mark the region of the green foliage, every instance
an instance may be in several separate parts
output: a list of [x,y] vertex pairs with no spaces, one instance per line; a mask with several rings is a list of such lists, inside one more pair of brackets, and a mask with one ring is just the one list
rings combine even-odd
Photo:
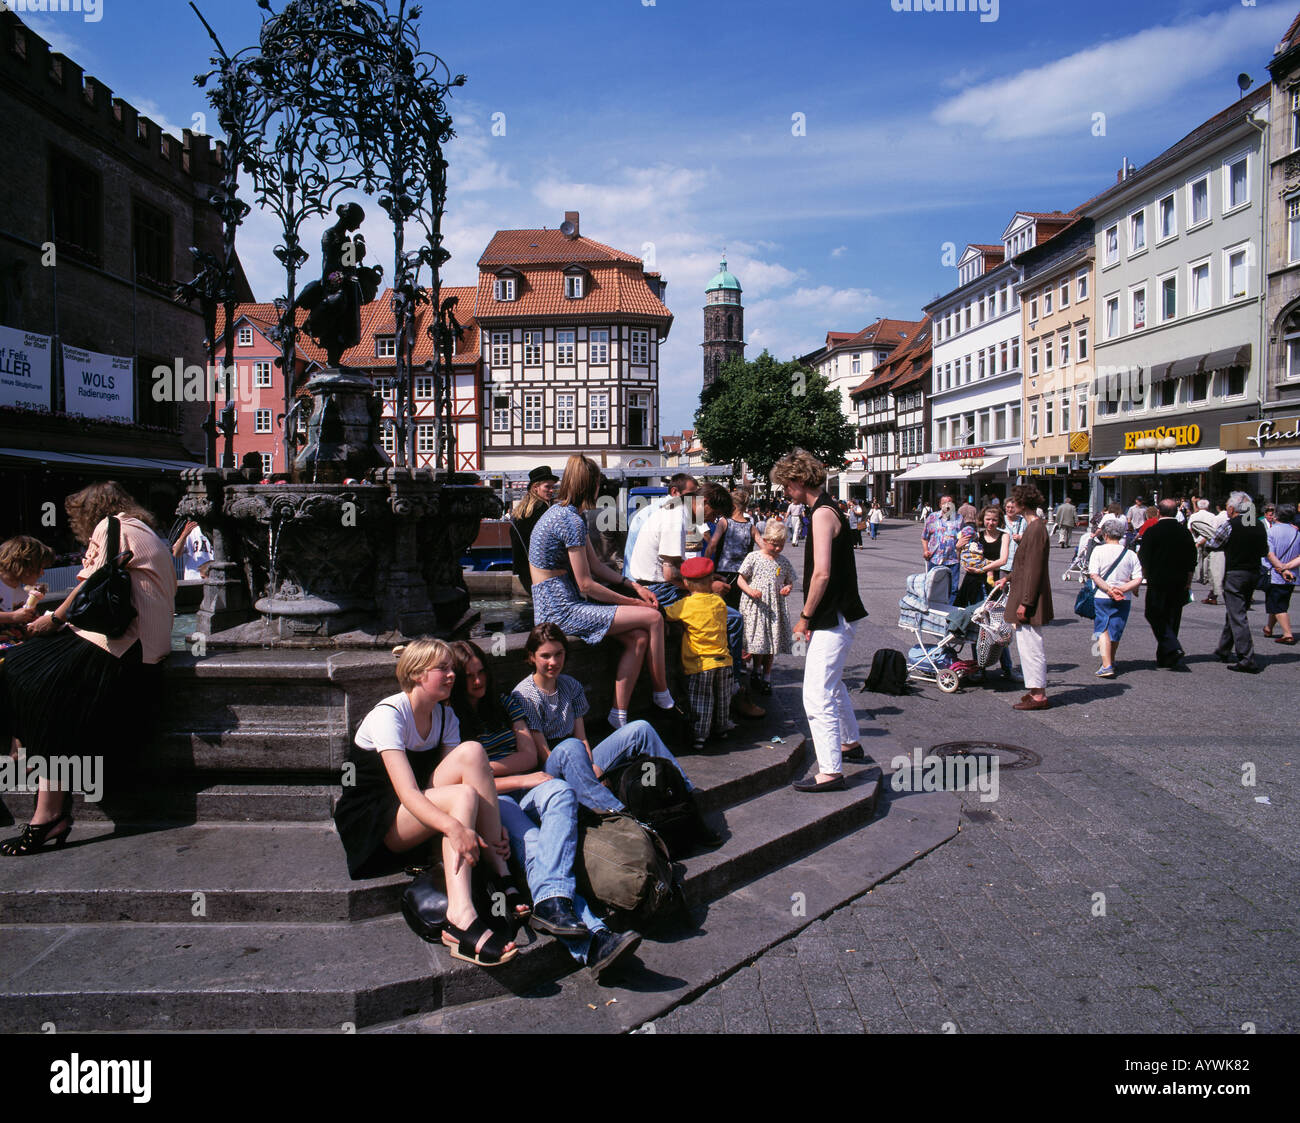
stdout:
[[795,361],[779,363],[765,350],[753,363],[734,358],[723,366],[716,381],[703,393],[695,419],[696,432],[714,464],[731,462],[738,472],[741,459],[747,462],[757,477],[766,477],[777,460],[797,447],[805,448],[832,469],[846,466],[845,453],[854,446],[854,429],[842,411],[839,396],[830,389],[827,380]]

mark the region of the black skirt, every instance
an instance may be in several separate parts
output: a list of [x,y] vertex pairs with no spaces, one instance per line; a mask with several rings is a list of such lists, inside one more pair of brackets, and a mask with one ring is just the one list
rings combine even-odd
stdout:
[[9,736],[19,738],[29,759],[73,755],[109,755],[118,758],[115,766],[125,766],[134,746],[146,743],[152,731],[152,718],[158,708],[162,664],[144,667],[138,641],[119,659],[66,628],[50,636],[34,638],[4,651],[0,669],[0,742],[7,745]]
[[[346,760],[355,767],[354,783],[345,787],[334,813],[335,825],[346,852],[349,875],[354,880],[373,878],[399,872],[409,862],[409,854],[398,854],[388,849],[383,840],[396,819],[400,801],[378,751],[364,750],[354,747]],[[436,749],[422,752],[407,752],[418,787],[423,791],[430,786],[432,774],[443,755]]]

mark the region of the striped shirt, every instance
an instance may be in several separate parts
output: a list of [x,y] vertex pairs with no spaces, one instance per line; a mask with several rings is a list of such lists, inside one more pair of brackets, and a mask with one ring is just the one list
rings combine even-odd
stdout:
[[545,694],[537,685],[533,676],[528,676],[515,687],[513,696],[521,704],[529,730],[541,731],[551,745],[572,735],[576,719],[588,713],[588,704],[583,686],[574,678],[562,674],[558,677],[556,692]]

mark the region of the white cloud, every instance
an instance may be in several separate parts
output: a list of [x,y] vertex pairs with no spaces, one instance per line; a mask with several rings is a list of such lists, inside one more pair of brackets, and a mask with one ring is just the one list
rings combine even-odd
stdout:
[[[1091,47],[1038,67],[963,90],[935,109],[933,116],[939,125],[968,129],[983,137],[1005,141],[1057,135],[1080,130],[1085,136],[1097,111],[1112,117],[1166,103],[1185,87],[1205,83],[1206,76],[1225,66],[1248,61],[1262,71],[1261,54],[1267,59],[1280,31],[1294,16],[1294,3],[1278,3],[1257,7],[1236,6],[1178,25],[1156,27]],[[1231,99],[1225,88],[1225,104]]]
[[831,258],[838,258],[847,253],[848,247],[844,245],[841,245],[832,250],[830,254]]

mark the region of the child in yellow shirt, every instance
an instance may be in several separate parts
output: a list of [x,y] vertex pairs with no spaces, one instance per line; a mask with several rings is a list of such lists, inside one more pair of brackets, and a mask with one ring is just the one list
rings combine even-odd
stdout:
[[702,749],[710,731],[719,738],[735,728],[727,717],[733,690],[733,669],[727,641],[726,606],[722,598],[712,592],[713,560],[700,557],[687,560],[681,565],[681,573],[690,594],[664,609],[667,619],[682,622],[686,629],[681,648],[683,668],[687,676],[689,701],[693,712],[693,743],[696,750]]

